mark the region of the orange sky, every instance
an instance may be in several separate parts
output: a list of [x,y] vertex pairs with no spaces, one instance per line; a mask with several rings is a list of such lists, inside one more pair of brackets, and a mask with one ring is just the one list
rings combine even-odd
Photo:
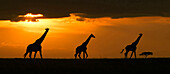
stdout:
[[[150,51],[154,53],[155,54],[151,57],[170,57],[170,50],[169,46],[170,42],[170,18],[168,17],[161,17],[157,16],[149,17],[140,17],[126,18],[112,19],[108,17],[98,18],[84,18],[76,16],[72,13],[70,17],[59,18],[47,19],[42,19],[41,18],[39,22],[11,22],[8,20],[4,21],[0,21],[0,35],[1,33],[0,40],[0,58],[22,58],[26,50],[27,45],[31,44],[32,43],[42,35],[47,27],[50,28],[50,29],[45,39],[42,44],[43,49],[42,47],[43,57],[46,58],[74,58],[75,48],[85,41],[90,34],[93,33],[96,37],[95,39],[91,39],[90,43],[89,43],[87,51],[89,55],[89,58],[122,58],[125,56],[122,54],[120,54],[120,52],[126,45],[130,44],[135,41],[138,36],[139,32],[144,34],[139,43],[137,49],[137,57],[142,57],[138,55],[142,52],[149,51]],[[39,52],[37,56],[38,58],[39,56]],[[81,20],[82,21],[77,21],[77,20]]]

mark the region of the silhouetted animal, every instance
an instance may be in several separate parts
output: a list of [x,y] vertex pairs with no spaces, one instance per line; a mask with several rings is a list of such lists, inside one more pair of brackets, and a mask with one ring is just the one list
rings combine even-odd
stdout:
[[80,54],[81,56],[81,52],[83,52],[83,59],[85,59],[85,53],[86,55],[86,59],[88,56],[86,49],[87,51],[87,45],[92,37],[95,38],[95,37],[92,33],[85,42],[81,45],[76,48],[76,52],[74,56],[75,56],[75,60],[77,57],[77,53],[79,57],[81,60]]
[[29,52],[30,53],[29,56],[31,60],[31,56],[32,52],[35,52],[34,56],[34,60],[35,59],[37,51],[41,52],[40,53],[41,58],[42,60],[42,55],[41,48],[42,48],[41,44],[43,41],[45,37],[49,30],[49,28],[44,29],[46,30],[43,35],[32,44],[28,45],[26,52],[24,55],[24,60],[26,56]]
[[143,53],[139,54],[140,56],[145,55],[145,57],[146,59],[148,55],[153,55],[153,53],[151,52],[141,52]]
[[[125,58],[127,58],[128,52],[131,51],[132,51],[130,58],[132,57],[133,53],[134,53],[136,59],[136,51],[137,47],[136,47],[139,42],[139,41],[143,34],[141,33],[140,32],[139,36],[136,41],[131,44],[132,45],[128,45],[124,48],[126,49],[125,56]],[[122,53],[124,50],[124,49],[120,52]]]

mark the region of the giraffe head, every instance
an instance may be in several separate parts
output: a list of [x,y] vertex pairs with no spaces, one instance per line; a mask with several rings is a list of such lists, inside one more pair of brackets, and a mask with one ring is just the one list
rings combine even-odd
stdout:
[[90,36],[94,38],[95,38],[95,37],[92,33]]
[[142,36],[144,34],[141,33],[138,35]]
[[47,31],[50,29],[48,28],[44,29]]

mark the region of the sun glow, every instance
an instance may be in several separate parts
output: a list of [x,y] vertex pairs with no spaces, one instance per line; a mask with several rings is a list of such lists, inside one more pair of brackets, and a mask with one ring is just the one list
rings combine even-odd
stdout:
[[12,22],[39,22],[38,18],[39,20],[39,18],[43,18],[43,14],[36,14],[28,13],[25,15],[20,15],[17,17],[10,20]]
[[43,15],[42,14],[38,14],[34,15],[31,13],[27,13],[29,14],[24,15],[24,17],[43,17]]
[[[0,23],[0,35],[1,33],[0,40],[0,49],[6,49],[1,51],[4,53],[0,52],[0,57],[12,57],[16,58],[13,56],[24,57],[19,53],[25,53],[26,48],[28,44],[32,43],[37,39],[44,33],[45,29],[46,28],[50,28],[50,29],[42,45],[44,53],[44,57],[48,57],[52,58],[61,57],[67,58],[73,57],[74,52],[76,47],[86,40],[87,37],[92,33],[97,37],[91,41],[90,44],[88,52],[88,53],[92,55],[89,57],[96,58],[101,58],[124,57],[124,56],[113,52],[118,52],[124,47],[130,43],[136,38],[137,38],[137,34],[142,32],[145,36],[142,39],[139,45],[139,49],[138,51],[139,53],[149,49],[149,51],[160,52],[164,52],[166,53],[166,55],[164,53],[162,54],[156,54],[159,56],[170,56],[168,52],[167,54],[165,51],[168,51],[165,49],[169,49],[168,45],[170,41],[170,33],[169,35],[170,29],[170,18],[168,17],[145,17],[125,18],[113,19],[109,17],[95,18],[86,18],[77,16],[71,13],[69,17],[55,18],[49,18],[37,19],[40,21],[36,22],[24,22],[25,20],[21,22],[10,22],[10,20],[1,20]],[[103,49],[108,49],[108,51],[104,52],[103,53]],[[16,51],[20,51],[16,53],[14,53]],[[22,18],[25,19],[25,17]],[[161,49],[163,50],[158,50]],[[11,54],[10,56],[8,55]]]
[[[69,17],[57,18],[36,18],[41,15],[39,14],[40,15],[36,14],[39,16],[32,16],[33,14],[31,13],[29,13],[25,15],[24,14],[20,21],[16,22],[12,22],[10,23],[14,25],[12,26],[17,28],[19,27],[23,30],[28,32],[41,33],[43,29],[48,27],[48,28],[52,29],[50,31],[50,33],[72,33],[76,34],[79,33],[83,34],[88,33],[94,30],[96,27],[93,22],[90,22],[90,19],[85,18],[83,18],[87,20],[80,21],[76,20],[79,18],[80,18],[80,17],[73,14],[69,14],[71,15]],[[26,18],[29,17],[31,18]],[[87,30],[89,31],[84,31]]]
[[43,17],[43,15],[41,14],[36,14],[28,13],[25,15],[19,15],[19,17],[24,17],[28,18],[33,17]]

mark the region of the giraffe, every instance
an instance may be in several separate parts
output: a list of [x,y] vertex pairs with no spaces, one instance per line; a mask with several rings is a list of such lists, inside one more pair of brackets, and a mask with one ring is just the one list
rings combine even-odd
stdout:
[[81,44],[83,45],[81,45],[76,48],[76,52],[74,56],[75,56],[75,60],[77,57],[77,53],[80,59],[81,59],[80,54],[81,56],[81,52],[83,52],[83,59],[85,59],[85,55],[86,53],[86,57],[87,59],[88,55],[86,51],[87,49],[87,45],[89,42],[91,38],[95,38],[95,37],[92,33],[84,43]]
[[33,52],[35,52],[34,56],[34,60],[35,59],[37,51],[41,52],[40,53],[41,58],[42,60],[42,55],[41,48],[42,48],[41,44],[43,41],[49,30],[49,28],[44,29],[46,30],[43,35],[32,44],[29,44],[27,47],[26,53],[24,55],[24,60],[26,56],[29,52],[30,53],[29,56],[31,60],[32,51]]
[[[125,56],[125,58],[127,58],[128,52],[131,51],[132,51],[130,58],[132,57],[133,53],[134,53],[136,59],[136,51],[137,47],[136,47],[139,42],[139,41],[141,38],[143,34],[141,33],[140,32],[139,36],[136,41],[131,44],[132,45],[128,45],[124,48],[126,49]],[[122,53],[124,50],[124,49],[120,52]]]

